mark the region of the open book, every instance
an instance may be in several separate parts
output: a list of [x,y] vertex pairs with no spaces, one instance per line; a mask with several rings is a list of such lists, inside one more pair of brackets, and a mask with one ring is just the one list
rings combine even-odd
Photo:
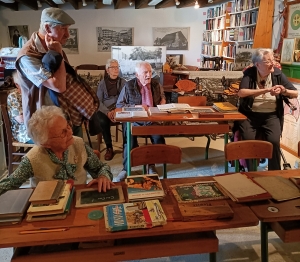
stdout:
[[190,110],[190,108],[191,108],[189,104],[181,103],[171,103],[169,104],[157,105],[157,108],[161,111],[170,111],[168,112],[177,111],[183,111]]

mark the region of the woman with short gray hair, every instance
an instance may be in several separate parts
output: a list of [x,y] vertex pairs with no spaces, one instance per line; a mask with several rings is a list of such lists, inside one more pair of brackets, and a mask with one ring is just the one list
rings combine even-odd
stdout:
[[298,95],[296,88],[292,85],[284,74],[278,68],[274,67],[274,58],[272,49],[260,48],[254,51],[252,58],[253,66],[245,70],[243,78],[240,84],[238,95],[240,99],[239,111],[243,114],[247,116],[247,120],[239,121],[239,130],[243,140],[253,140],[260,137],[273,144],[273,156],[268,162],[268,170],[281,170],[280,141],[283,125],[283,100],[289,98],[296,98]]

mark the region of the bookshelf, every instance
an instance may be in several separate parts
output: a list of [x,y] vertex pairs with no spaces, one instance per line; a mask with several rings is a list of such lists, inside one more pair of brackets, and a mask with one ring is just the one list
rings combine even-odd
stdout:
[[[274,7],[274,1],[270,0],[236,0],[232,2],[228,2],[212,8],[208,8],[207,12],[206,27],[203,33],[203,40],[201,53],[202,57],[207,57],[222,56],[224,61],[222,67],[223,70],[233,70],[234,66],[235,56],[238,48],[256,48],[260,47],[271,48],[272,38],[272,19]],[[211,68],[213,64],[206,62],[201,66]],[[264,25],[265,26],[256,26],[259,24]]]

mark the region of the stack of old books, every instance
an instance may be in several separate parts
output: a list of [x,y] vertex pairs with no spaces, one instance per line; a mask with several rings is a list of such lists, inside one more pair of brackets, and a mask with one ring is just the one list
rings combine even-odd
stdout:
[[0,196],[0,225],[7,225],[16,224],[22,221],[22,219],[29,205],[29,199],[33,191],[33,189],[28,188],[26,189],[20,189],[7,191],[7,192]]
[[136,201],[148,200],[153,199],[162,199],[165,195],[163,188],[158,175],[156,174],[152,174],[150,175],[145,175],[131,176],[127,177],[125,181],[127,185],[127,189],[128,197],[129,202]]
[[149,200],[146,201],[131,203],[116,204],[105,206],[104,209],[105,226],[107,231],[117,231],[134,229],[143,228],[150,228],[167,224],[167,219],[159,200]]
[[40,181],[38,184],[29,200],[30,204],[31,203],[27,211],[27,215],[26,220],[30,222],[33,221],[54,220],[66,218],[67,214],[69,213],[72,201],[74,190],[71,183],[67,183],[61,180],[56,180],[52,181]]

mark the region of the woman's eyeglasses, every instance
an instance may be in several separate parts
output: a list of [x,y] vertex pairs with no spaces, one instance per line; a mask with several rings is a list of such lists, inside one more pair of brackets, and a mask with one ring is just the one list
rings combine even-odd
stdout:
[[265,60],[261,61],[261,62],[267,65],[271,65],[274,64],[274,60]]
[[61,134],[57,136],[51,137],[49,138],[65,138],[67,135],[68,134],[68,130],[72,129],[71,128],[71,127],[68,123],[67,126],[64,130],[63,128]]
[[119,66],[112,66],[107,68],[111,69],[115,69],[113,70],[119,69]]

